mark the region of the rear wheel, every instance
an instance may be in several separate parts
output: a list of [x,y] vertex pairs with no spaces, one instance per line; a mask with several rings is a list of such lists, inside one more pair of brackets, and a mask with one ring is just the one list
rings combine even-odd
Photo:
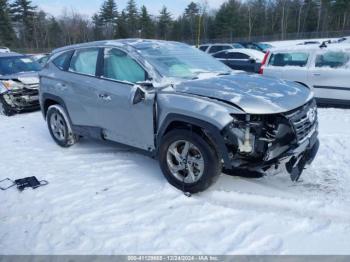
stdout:
[[77,137],[73,134],[71,126],[66,113],[64,109],[59,105],[53,105],[48,108],[46,119],[47,119],[47,124],[51,135],[53,139],[59,146],[64,147],[69,147],[76,143],[77,141]]
[[165,135],[160,146],[159,159],[161,168],[164,175],[170,184],[177,188],[186,192],[195,193],[203,191],[210,187],[217,179],[221,172],[221,163],[214,148],[204,138],[197,134],[186,130],[174,130]]

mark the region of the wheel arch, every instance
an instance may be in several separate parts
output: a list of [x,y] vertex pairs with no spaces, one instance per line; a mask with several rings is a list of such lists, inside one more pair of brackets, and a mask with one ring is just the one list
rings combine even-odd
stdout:
[[157,155],[162,138],[171,130],[178,129],[185,129],[190,130],[200,135],[204,136],[215,148],[214,148],[217,152],[220,159],[223,159],[225,168],[231,168],[228,151],[224,141],[224,139],[219,128],[208,122],[195,118],[184,115],[176,114],[168,114],[161,125],[158,130],[156,140]]
[[43,94],[42,95],[42,112],[45,119],[46,117],[48,108],[52,105],[53,105],[57,104],[62,106],[66,112],[69,117],[66,105],[62,98],[59,97],[51,94],[45,93]]

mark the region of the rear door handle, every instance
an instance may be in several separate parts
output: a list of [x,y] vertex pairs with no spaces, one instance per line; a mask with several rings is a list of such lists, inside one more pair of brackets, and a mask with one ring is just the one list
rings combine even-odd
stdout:
[[321,76],[321,74],[319,73],[313,73],[313,76]]
[[98,97],[103,100],[107,101],[111,101],[112,100],[110,96],[106,94],[98,94]]

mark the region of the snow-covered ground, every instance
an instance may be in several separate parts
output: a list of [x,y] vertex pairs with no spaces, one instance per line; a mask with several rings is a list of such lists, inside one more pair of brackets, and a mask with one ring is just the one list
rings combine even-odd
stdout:
[[330,109],[320,109],[320,133],[321,145],[319,154],[312,167],[305,172],[300,182],[293,184],[285,173],[257,179],[251,179],[222,175],[217,183],[206,192],[188,198],[168,184],[163,177],[157,162],[147,157],[111,144],[85,140],[70,149],[59,148],[51,139],[40,113],[23,114],[8,118],[0,115],[0,179],[8,177],[14,179],[33,175],[49,181],[50,185],[34,190],[30,189],[20,193],[14,188],[7,191],[0,191],[0,254],[212,254],[350,254],[350,110]]

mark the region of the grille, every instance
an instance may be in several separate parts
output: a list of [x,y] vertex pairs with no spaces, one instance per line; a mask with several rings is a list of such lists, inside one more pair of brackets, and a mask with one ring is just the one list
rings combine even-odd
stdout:
[[298,143],[302,143],[314,133],[317,129],[318,124],[317,117],[317,109],[315,100],[312,100],[312,101],[297,109],[291,112],[285,114],[285,116],[289,121],[293,129],[297,139]]

